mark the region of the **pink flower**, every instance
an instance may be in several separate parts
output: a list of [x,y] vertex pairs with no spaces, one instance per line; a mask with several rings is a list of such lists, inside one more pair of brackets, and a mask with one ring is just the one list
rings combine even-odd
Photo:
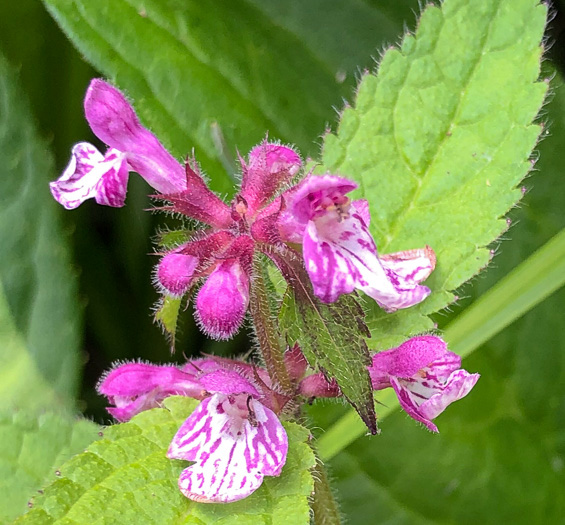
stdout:
[[286,256],[300,257],[295,251],[284,243],[302,243],[305,266],[316,294],[323,302],[335,302],[341,294],[360,289],[373,298],[388,312],[421,302],[431,291],[421,284],[435,267],[435,255],[429,247],[379,257],[368,228],[369,217],[367,201],[350,201],[346,194],[355,189],[357,185],[347,179],[331,175],[308,177],[285,192],[301,169],[301,158],[292,148],[266,141],[252,149],[246,162],[241,156],[242,181],[240,191],[229,206],[208,188],[195,159],[187,159],[183,167],[172,157],[152,133],[141,125],[132,107],[121,92],[106,82],[96,79],[90,83],[84,102],[86,118],[97,137],[109,146],[104,156],[89,144],[81,143],[74,146],[71,161],[62,176],[50,184],[54,197],[67,208],[74,208],[90,197],[109,206],[123,206],[125,198],[129,171],[136,171],[159,193],[156,197],[165,202],[161,209],[185,215],[202,223],[205,228],[193,234],[190,240],[164,254],[155,272],[157,286],[164,293],[177,297],[182,296],[198,283],[202,284],[195,301],[195,316],[200,327],[210,337],[221,340],[231,338],[242,325],[249,303],[255,253],[259,251],[267,255],[282,269]]
[[167,454],[169,458],[196,462],[180,473],[179,488],[187,498],[201,502],[232,502],[246,497],[259,488],[265,476],[279,476],[285,463],[288,449],[288,441],[286,433],[276,414],[261,402],[263,396],[261,387],[242,374],[234,371],[218,370],[200,378],[207,389],[212,395],[204,400],[183,424],[173,439]]
[[315,293],[323,302],[335,302],[341,294],[350,293],[355,289],[361,290],[374,299],[381,307],[390,312],[419,303],[429,295],[430,289],[418,284],[427,278],[435,266],[435,254],[429,247],[386,255],[379,258],[375,243],[368,229],[370,219],[367,202],[363,200],[352,201],[345,195],[358,187],[355,183],[347,179],[333,175],[315,176],[310,175],[286,194],[287,206],[279,221],[280,236],[285,240],[302,243],[305,266],[313,285]]
[[124,422],[140,411],[158,406],[163,399],[170,395],[184,395],[203,400],[182,425],[172,440],[167,455],[170,459],[179,459],[195,462],[181,472],[178,487],[187,498],[201,502],[232,502],[248,496],[260,486],[265,476],[279,476],[285,463],[288,449],[287,435],[276,414],[289,399],[272,389],[266,371],[241,362],[212,357],[188,362],[183,368],[132,363],[119,366],[104,377],[97,389],[116,406],[107,409],[118,419]]
[[434,336],[418,336],[410,339],[396,348],[375,354],[369,370],[374,390],[380,390],[391,386],[395,390],[402,408],[414,419],[421,422],[434,432],[438,432],[437,426],[432,421],[452,403],[466,396],[473,387],[479,378],[479,374],[470,374],[461,368],[461,357],[447,350],[446,344],[441,338]]
[[[281,206],[280,197],[272,201],[277,192],[297,173],[301,165],[300,157],[289,147],[266,142],[252,149],[248,163],[240,157],[243,175],[241,189],[235,198],[229,211],[229,218],[221,225],[207,221],[212,227],[199,233],[194,239],[177,247],[163,257],[156,272],[159,286],[171,295],[183,295],[199,280],[204,281],[195,300],[195,316],[203,332],[215,339],[229,339],[238,331],[244,319],[249,303],[253,259],[258,243],[273,244],[280,242],[275,225]],[[198,219],[203,218],[194,209],[195,196],[190,189],[161,197],[170,203],[163,208]],[[200,178],[199,169],[195,161],[187,162],[186,170],[192,174],[191,179]],[[210,213],[214,213],[214,208],[210,208]]]
[[115,407],[109,407],[107,411],[120,421],[126,421],[138,413],[148,409],[157,407],[167,397],[173,395],[184,395],[200,399],[205,393],[197,378],[197,368],[191,373],[185,372],[174,366],[161,366],[142,363],[126,363],[118,366],[103,376],[97,387],[99,393],[107,397],[109,401]]

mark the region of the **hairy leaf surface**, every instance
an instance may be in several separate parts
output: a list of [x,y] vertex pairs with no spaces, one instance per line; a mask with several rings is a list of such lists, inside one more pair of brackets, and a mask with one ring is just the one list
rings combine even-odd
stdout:
[[56,468],[75,454],[81,452],[98,437],[99,426],[89,420],[80,420],[65,416],[49,413],[37,416],[22,412],[11,414],[0,414],[0,489],[0,521],[4,523],[27,511],[27,502],[46,484],[54,480]]
[[172,397],[165,400],[164,407],[143,412],[127,423],[114,425],[105,429],[103,438],[93,444],[82,454],[76,456],[60,468],[60,477],[33,500],[33,508],[16,523],[41,523],[45,524],[70,523],[89,525],[93,523],[152,524],[193,524],[244,525],[307,524],[309,520],[309,508],[307,499],[313,488],[313,482],[310,470],[315,462],[313,453],[307,442],[309,431],[294,423],[284,423],[289,439],[289,451],[286,463],[280,478],[267,477],[260,488],[248,498],[231,504],[203,504],[191,502],[180,493],[177,484],[179,473],[188,466],[186,462],[166,459],[166,452],[174,434],[199,402],[183,397]]
[[373,337],[369,344],[376,349],[391,347],[410,335],[433,329],[433,322],[426,316],[446,306],[455,299],[452,292],[488,264],[491,256],[488,246],[508,228],[504,215],[523,195],[517,186],[531,168],[529,157],[540,132],[540,126],[532,124],[542,104],[548,85],[539,81],[541,43],[548,8],[534,0],[446,0],[441,7],[429,6],[423,11],[416,33],[405,37],[399,49],[390,49],[383,55],[377,75],[367,74],[362,78],[354,106],[343,111],[338,133],[325,136],[322,165],[317,170],[342,174],[353,178],[361,184],[356,196],[369,199],[372,217],[371,230],[382,254],[430,245],[437,254],[438,266],[426,283],[434,293],[420,305],[391,314],[385,313],[371,303],[368,322]]
[[286,334],[289,346],[298,343],[311,366],[322,371],[328,380],[335,379],[343,394],[357,411],[372,434],[376,433],[377,429],[371,385],[367,367],[371,363],[364,337],[368,335],[367,328],[363,320],[364,313],[360,306],[352,295],[343,296],[334,304],[324,304],[314,295],[312,287],[300,260],[289,249],[286,253],[274,256],[279,268],[289,284],[288,288],[283,298],[279,316],[282,333]]

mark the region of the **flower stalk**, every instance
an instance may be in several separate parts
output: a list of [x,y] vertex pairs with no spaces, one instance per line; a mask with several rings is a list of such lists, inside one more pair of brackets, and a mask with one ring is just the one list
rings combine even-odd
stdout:
[[249,306],[255,332],[261,353],[270,377],[273,384],[279,386],[284,394],[289,395],[294,395],[294,389],[284,362],[284,348],[276,325],[271,313],[268,294],[264,277],[261,268],[258,268],[254,275],[251,286],[250,299],[250,306]]

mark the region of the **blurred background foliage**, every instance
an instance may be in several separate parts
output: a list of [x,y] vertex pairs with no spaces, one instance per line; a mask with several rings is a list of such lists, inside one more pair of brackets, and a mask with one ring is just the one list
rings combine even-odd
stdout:
[[[181,336],[174,356],[150,312],[158,297],[151,283],[155,233],[168,219],[148,212],[150,189],[139,178],[131,177],[126,208],[119,210],[88,203],[69,213],[51,203],[47,183],[64,169],[73,143],[84,140],[96,142],[83,117],[82,100],[90,78],[105,75],[84,61],[39,0],[0,3],[0,47],[3,79],[19,77],[18,97],[29,100],[29,111],[0,104],[0,123],[13,113],[35,122],[40,140],[21,132],[33,164],[14,164],[10,150],[19,132],[4,126],[0,143],[1,177],[0,274],[5,300],[0,301],[0,357],[3,404],[28,408],[41,393],[33,388],[41,382],[49,383],[56,393],[36,405],[74,406],[98,422],[110,421],[93,389],[102,372],[117,360],[138,359],[163,362],[208,352],[228,354],[248,352],[249,342],[245,333],[222,345],[204,338],[195,328],[190,307],[183,317]],[[359,440],[333,459],[329,465],[343,510],[351,523],[437,523],[565,523],[565,332],[563,325],[565,290],[560,290],[466,359],[465,368],[483,376],[471,395],[439,419],[440,436],[431,435],[397,412],[382,422],[382,436]],[[262,0],[207,2],[167,0],[162,3],[161,29],[180,33],[199,60],[187,61],[186,78],[197,75],[202,62],[221,74],[208,76],[207,106],[199,107],[193,142],[169,145],[178,156],[194,151],[218,192],[229,193],[228,160],[214,147],[213,130],[217,121],[227,143],[227,157],[234,157],[236,145],[243,154],[265,135],[298,145],[303,154],[317,158],[321,133],[336,125],[339,110],[353,95],[359,71],[375,68],[380,49],[398,42],[402,32],[415,26],[418,0],[332,0],[330,8],[323,0]],[[565,7],[555,1],[546,42],[548,51],[543,73],[552,80],[551,94],[540,118],[548,124],[536,153],[540,159],[524,185],[527,191],[521,205],[510,213],[513,225],[499,245],[491,267],[460,290],[460,301],[436,319],[440,327],[565,226],[563,168],[565,143],[565,90],[560,79],[565,63]],[[342,405],[329,404],[312,409],[314,424],[324,427],[343,413]],[[151,101],[140,100],[141,113],[157,132],[165,120],[151,113]],[[188,80],[184,94],[182,84],[173,87],[186,98],[186,108],[201,101]],[[228,107],[232,99],[240,120],[231,123],[213,108]],[[144,70],[142,53],[132,69]],[[6,102],[7,85],[3,80],[0,100]],[[27,180],[25,193],[13,180]],[[31,363],[15,363],[24,352]],[[246,92],[243,103],[235,95]],[[124,17],[124,35],[130,21]],[[120,78],[118,57],[114,66]]]

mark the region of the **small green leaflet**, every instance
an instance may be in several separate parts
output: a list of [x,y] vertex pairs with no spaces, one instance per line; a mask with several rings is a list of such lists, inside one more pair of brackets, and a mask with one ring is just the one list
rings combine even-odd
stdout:
[[160,300],[155,311],[155,321],[157,321],[165,333],[170,338],[171,347],[174,351],[176,334],[180,309],[182,301],[182,298],[173,297],[165,294]]
[[15,522],[21,524],[59,524],[91,525],[95,523],[145,524],[244,525],[284,525],[288,524],[305,525],[309,523],[308,497],[313,489],[311,470],[315,463],[314,455],[308,443],[309,431],[295,423],[284,423],[289,439],[289,450],[286,464],[279,478],[266,478],[259,490],[246,499],[230,504],[202,504],[191,502],[180,493],[177,486],[178,476],[188,463],[166,459],[166,451],[176,431],[197,405],[197,401],[184,397],[171,397],[164,400],[163,407],[140,413],[129,422],[105,428],[102,439],[92,444],[85,452],[74,457],[59,469],[60,477],[33,500],[31,510]]
[[363,320],[364,312],[353,295],[342,296],[338,301],[332,304],[324,304],[314,295],[311,284],[301,261],[290,249],[282,254],[272,254],[279,268],[289,284],[287,291],[283,298],[279,318],[282,332],[286,334],[289,345],[298,342],[306,358],[311,366],[322,371],[328,379],[335,378],[343,394],[357,411],[364,422],[373,434],[377,433],[376,417],[370,380],[367,368],[370,364],[369,352],[364,338],[369,335]]
[[431,330],[434,323],[426,316],[445,307],[455,299],[452,291],[471,278],[489,263],[491,255],[487,247],[508,228],[503,216],[523,196],[517,186],[531,168],[529,157],[540,133],[540,126],[532,124],[544,100],[548,84],[539,81],[542,37],[548,8],[536,0],[446,0],[441,7],[427,6],[422,15],[416,33],[405,37],[399,49],[391,48],[383,56],[377,75],[365,74],[361,81],[354,106],[344,110],[337,134],[325,135],[322,164],[316,171],[338,173],[354,179],[361,185],[355,196],[369,200],[372,215],[371,230],[382,254],[429,245],[436,251],[438,266],[426,283],[434,293],[420,305],[391,314],[384,313],[371,301],[367,321],[372,334],[371,347],[377,349],[388,348],[415,334]]
[[55,479],[56,468],[75,454],[81,452],[98,437],[99,426],[90,421],[49,413],[37,416],[24,412],[17,412],[13,414],[0,414],[0,498],[0,522],[5,523],[28,510],[27,503],[44,485]]

